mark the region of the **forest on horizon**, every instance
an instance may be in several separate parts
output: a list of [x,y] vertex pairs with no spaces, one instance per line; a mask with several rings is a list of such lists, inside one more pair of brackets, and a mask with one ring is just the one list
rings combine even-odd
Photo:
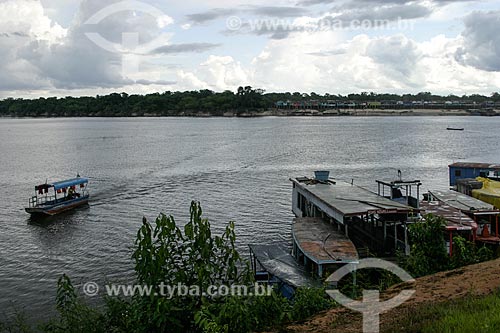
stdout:
[[8,98],[0,100],[0,116],[21,117],[77,117],[96,116],[100,117],[135,116],[169,116],[207,114],[217,116],[230,112],[235,114],[248,113],[280,108],[315,108],[322,109],[347,107],[347,103],[361,107],[366,107],[367,103],[383,103],[389,106],[399,106],[403,108],[412,104],[441,106],[449,104],[459,108],[476,107],[481,108],[499,106],[500,100],[500,95],[497,91],[488,96],[475,94],[459,96],[455,95],[441,96],[426,92],[415,94],[382,94],[371,92],[366,92],[344,95],[291,92],[283,93],[267,93],[261,89],[256,89],[249,86],[238,88],[236,92],[231,91],[217,92],[207,90],[176,92],[168,91],[143,95],[130,95],[126,93],[114,93],[103,96],[64,97],[60,98],[55,97],[34,99]]

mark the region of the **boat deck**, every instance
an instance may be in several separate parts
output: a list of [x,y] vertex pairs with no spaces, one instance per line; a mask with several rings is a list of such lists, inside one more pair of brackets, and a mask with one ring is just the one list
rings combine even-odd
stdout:
[[293,235],[295,242],[302,252],[311,260],[316,263],[321,265],[328,264],[346,263],[357,262],[359,257],[356,249],[353,243],[345,236],[338,231],[335,226],[320,218],[295,218],[293,225]]

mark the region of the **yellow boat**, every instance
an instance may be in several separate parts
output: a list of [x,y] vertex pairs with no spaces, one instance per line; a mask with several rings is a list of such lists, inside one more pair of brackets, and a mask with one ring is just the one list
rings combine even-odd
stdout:
[[495,208],[500,209],[500,182],[489,179],[487,178],[479,177],[475,179],[483,184],[482,189],[476,189],[472,190],[472,196],[478,199],[491,204],[495,206]]

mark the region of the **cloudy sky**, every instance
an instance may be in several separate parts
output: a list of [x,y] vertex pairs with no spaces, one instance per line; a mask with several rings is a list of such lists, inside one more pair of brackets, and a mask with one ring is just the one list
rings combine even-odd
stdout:
[[500,1],[496,0],[273,0],[214,0],[150,1],[56,0],[0,0],[0,98],[105,94],[112,92],[145,93],[169,90],[209,89],[217,91],[234,90],[241,85],[249,85],[269,91],[292,91],[343,94],[366,91],[402,93],[428,91],[441,94],[489,94],[500,89]]

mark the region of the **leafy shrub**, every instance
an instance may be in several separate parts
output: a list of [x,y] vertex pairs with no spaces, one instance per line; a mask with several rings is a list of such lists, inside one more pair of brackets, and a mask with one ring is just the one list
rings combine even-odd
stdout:
[[[187,286],[196,286],[202,291],[207,290],[210,285],[249,285],[252,281],[252,277],[248,263],[241,258],[235,247],[235,240],[234,223],[230,222],[222,236],[212,236],[210,224],[207,219],[202,218],[202,210],[199,203],[192,202],[190,213],[190,221],[185,226],[183,231],[177,226],[172,216],[161,215],[153,228],[146,220],[137,235],[136,248],[133,257],[136,263],[135,268],[139,285],[158,286],[162,283],[173,286],[180,284]],[[196,330],[194,314],[201,309],[203,303],[210,300],[204,295],[177,297],[167,299],[161,296],[160,290],[154,290],[159,294],[146,297],[139,296],[134,299],[136,319],[141,331],[172,332],[183,332],[187,330]]]
[[321,311],[326,310],[332,308],[336,305],[335,301],[329,297],[326,293],[324,288],[298,288],[294,296],[292,310],[291,308],[291,313],[293,320],[300,321],[305,319]]
[[423,222],[413,224],[409,226],[409,239],[411,246],[410,255],[402,260],[400,264],[415,277],[431,274],[447,269],[449,266],[449,257],[446,251],[443,233],[446,222],[443,218],[428,214]]
[[414,224],[409,226],[409,235],[411,246],[411,251],[408,257],[400,256],[400,265],[415,277],[427,275],[450,269],[456,268],[471,264],[494,259],[496,254],[485,246],[478,249],[474,243],[467,240],[460,236],[453,237],[453,249],[451,259],[446,250],[443,233],[446,222],[443,218],[434,216],[430,214],[425,217],[424,222]]
[[457,236],[453,238],[454,245],[451,260],[451,267],[456,268],[480,262],[494,259],[494,252],[483,245],[479,250],[474,243],[467,240],[460,236]]
[[108,332],[105,316],[98,311],[85,304],[79,299],[69,278],[65,275],[59,277],[56,301],[56,307],[60,315],[59,320],[52,320],[40,327],[43,332],[56,333],[77,333],[81,332],[98,333],[103,333]]
[[270,296],[260,297],[255,296],[247,297],[237,297],[237,296],[225,298],[223,302],[217,303],[207,303],[196,316],[196,321],[199,327],[203,329],[203,332],[246,332],[265,329],[291,320],[290,309],[290,304],[287,299],[273,291]]

